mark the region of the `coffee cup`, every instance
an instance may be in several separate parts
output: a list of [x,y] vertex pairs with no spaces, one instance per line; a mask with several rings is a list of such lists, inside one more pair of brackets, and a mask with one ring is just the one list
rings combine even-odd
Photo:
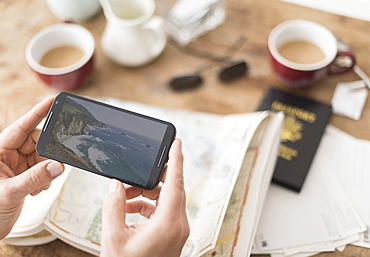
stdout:
[[[282,23],[273,28],[268,37],[268,48],[271,65],[273,71],[280,82],[285,85],[292,88],[303,88],[312,86],[316,82],[330,75],[343,73],[352,69],[355,64],[355,56],[350,50],[339,50],[337,40],[333,34],[326,28],[319,24],[308,20],[290,20]],[[350,64],[344,67],[337,64],[341,58],[347,58]]]
[[69,21],[78,23],[81,22],[85,22],[93,18],[99,13],[101,9],[100,5],[99,0],[46,0],[46,3],[52,13],[58,18],[62,21]]
[[92,76],[94,68],[94,62],[95,42],[93,37],[89,31],[80,25],[69,23],[62,23],[49,26],[36,33],[30,40],[27,45],[25,53],[28,64],[34,70],[41,80],[50,86],[59,90],[70,91],[77,89],[87,84]]

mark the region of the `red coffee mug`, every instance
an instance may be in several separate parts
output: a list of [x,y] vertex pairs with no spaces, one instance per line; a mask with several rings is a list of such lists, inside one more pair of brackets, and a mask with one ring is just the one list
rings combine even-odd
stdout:
[[[52,87],[62,91],[71,91],[80,88],[88,83],[92,76],[94,68],[94,60],[95,42],[93,37],[89,31],[80,25],[68,23],[63,23],[46,27],[34,35],[29,42],[26,49],[26,59],[29,65],[45,83]],[[53,49],[65,46],[74,47],[82,51],[83,55],[78,61],[67,66],[55,68],[46,67],[40,64],[41,60],[46,53]]]
[[[292,88],[303,88],[311,86],[316,82],[332,74],[339,74],[351,70],[355,64],[355,57],[353,53],[349,51],[340,51],[338,48],[338,42],[334,35],[326,28],[319,24],[305,20],[291,20],[282,23],[277,26],[270,32],[268,40],[268,47],[271,65],[274,72],[278,80],[283,84]],[[283,57],[279,51],[280,47],[290,42],[296,42],[298,41],[304,41],[312,44],[318,47],[324,55],[323,59],[314,63],[304,64],[291,61]],[[340,67],[335,63],[340,58],[348,58],[351,64],[346,67]]]

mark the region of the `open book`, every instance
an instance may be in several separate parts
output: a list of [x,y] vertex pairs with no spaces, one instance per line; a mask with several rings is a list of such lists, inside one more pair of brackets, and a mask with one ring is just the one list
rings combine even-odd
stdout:
[[[242,114],[220,115],[188,111],[159,108],[137,103],[121,101],[114,99],[103,99],[106,103],[171,122],[177,127],[177,135],[183,142],[185,187],[187,195],[187,211],[191,232],[183,250],[183,256],[211,256],[215,248],[221,256],[231,256],[234,250],[249,255],[260,213],[276,162],[283,118],[283,114],[266,111]],[[102,217],[102,208],[108,189],[109,179],[71,167],[67,166],[65,173],[54,181],[50,189],[41,193],[37,196],[27,196],[21,215],[10,234],[2,242],[17,245],[33,245],[46,243],[58,238],[71,245],[95,255],[99,255]],[[127,224],[139,223],[144,218],[137,214],[127,214]],[[238,233],[243,233],[243,238],[250,238],[250,242],[238,242]],[[242,231],[238,228],[244,223]]]

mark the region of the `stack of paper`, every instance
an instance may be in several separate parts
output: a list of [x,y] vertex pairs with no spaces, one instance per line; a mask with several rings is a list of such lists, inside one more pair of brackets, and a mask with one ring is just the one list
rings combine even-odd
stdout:
[[363,140],[354,139],[350,136],[332,126],[328,126],[323,137],[303,188],[299,194],[275,185],[271,185],[267,197],[255,238],[253,253],[269,253],[272,257],[289,256],[309,256],[319,252],[339,250],[347,244],[352,243],[369,246],[369,242],[357,242],[363,235],[366,227],[361,216],[368,217],[369,203],[364,197],[369,195],[369,186],[370,175],[365,175],[370,166],[370,160],[364,155],[370,151],[370,142]]
[[326,139],[327,143],[327,151],[333,152],[333,154],[327,156],[327,164],[330,164],[331,169],[334,170],[336,175],[348,196],[358,212],[360,216],[365,223],[367,230],[361,234],[361,239],[353,244],[364,247],[370,248],[369,234],[370,218],[370,201],[369,197],[370,193],[370,172],[370,161],[369,157],[370,149],[370,141],[355,138],[337,129],[332,128]]

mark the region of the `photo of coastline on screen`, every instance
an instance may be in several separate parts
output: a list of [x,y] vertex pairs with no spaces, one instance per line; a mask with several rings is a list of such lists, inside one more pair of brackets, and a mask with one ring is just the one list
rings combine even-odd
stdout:
[[145,186],[147,182],[151,172],[163,138],[167,127],[166,125],[158,122],[87,101],[75,97],[67,96],[66,100],[62,108],[45,151],[49,155],[57,157],[69,164],[88,170],[104,174]]

